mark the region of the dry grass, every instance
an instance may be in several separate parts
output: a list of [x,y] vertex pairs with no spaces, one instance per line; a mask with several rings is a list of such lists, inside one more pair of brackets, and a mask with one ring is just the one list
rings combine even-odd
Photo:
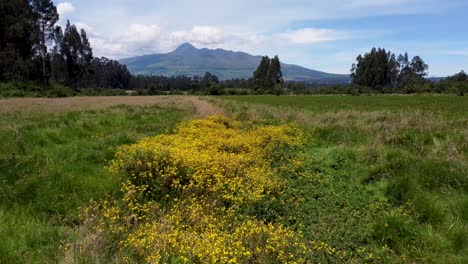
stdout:
[[37,113],[50,114],[77,111],[98,110],[117,105],[157,106],[190,111],[194,112],[199,117],[205,117],[211,115],[216,115],[225,114],[221,108],[202,100],[198,97],[194,96],[106,96],[100,96],[98,97],[80,97],[58,98],[22,98],[0,99],[0,114],[16,112]]
[[206,117],[214,115],[229,115],[223,108],[217,105],[212,103],[205,100],[200,99],[200,97],[190,96],[186,96],[188,97],[183,97],[182,100],[178,101],[178,103],[182,103],[182,104],[191,106],[193,111],[200,117]]
[[209,98],[210,103],[223,108],[241,118],[245,118],[249,120],[262,120],[266,117],[272,120],[283,122],[291,121],[305,127],[315,130],[333,131],[338,130],[342,131],[344,139],[342,143],[353,145],[357,142],[347,142],[346,136],[357,132],[367,138],[367,148],[374,149],[383,144],[404,144],[404,135],[410,133],[416,137],[423,135],[450,135],[439,138],[434,137],[434,142],[419,146],[415,143],[414,147],[420,147],[419,151],[429,154],[436,158],[444,158],[454,161],[463,161],[467,158],[465,152],[468,140],[468,119],[462,117],[449,122],[444,115],[431,112],[424,112],[420,110],[410,111],[397,111],[379,110],[369,111],[343,110],[324,112],[316,112],[288,107],[239,102]]

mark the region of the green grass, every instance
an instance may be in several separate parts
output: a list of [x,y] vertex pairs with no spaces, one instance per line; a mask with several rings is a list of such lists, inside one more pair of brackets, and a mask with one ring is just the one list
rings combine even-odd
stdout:
[[[348,261],[364,262],[370,253],[384,262],[435,263],[467,263],[468,256],[468,98],[451,96],[290,96],[286,97],[270,96],[227,97],[212,101],[232,111],[237,118],[253,120],[260,123],[294,123],[304,128],[311,137],[311,142],[304,151],[306,179],[290,178],[289,187],[283,199],[289,199],[298,205],[285,214],[291,218],[286,223],[301,229],[309,240],[322,241],[353,256]],[[321,262],[341,262],[337,258],[321,259]]]
[[142,107],[116,106],[105,110],[62,113],[53,114],[16,112],[7,112],[2,114],[0,133],[0,236],[3,240],[0,244],[0,263],[57,263],[62,256],[61,246],[73,235],[72,229],[79,223],[79,209],[91,200],[96,200],[116,192],[120,187],[120,180],[112,177],[105,170],[106,163],[112,159],[117,147],[134,142],[143,137],[171,131],[177,123],[189,116],[186,112],[155,107]]
[[[303,177],[284,174],[288,186],[277,200],[258,208],[259,217],[278,221],[297,230],[301,230],[308,241],[323,242],[348,255],[343,259],[337,255],[309,256],[314,262],[331,263],[347,262],[364,263],[371,253],[376,262],[393,263],[468,263],[468,98],[451,96],[240,96],[212,100],[241,120],[265,124],[293,123],[303,128],[310,140],[299,155],[304,159]],[[0,121],[0,238],[0,263],[56,263],[63,259],[62,245],[74,240],[75,229],[80,223],[79,217],[80,207],[108,195],[117,195],[120,179],[111,177],[104,168],[113,156],[117,147],[134,142],[143,137],[172,131],[175,125],[184,119],[192,117],[188,112],[153,107],[117,106],[105,110],[59,113],[3,112]]]
[[272,106],[287,107],[319,113],[327,112],[346,111],[362,111],[366,112],[373,111],[419,111],[435,113],[441,113],[459,116],[468,115],[468,97],[446,96],[444,95],[440,96],[436,95],[430,96],[408,96],[397,95],[393,96],[231,96],[233,97],[226,96],[222,99],[226,99],[249,103],[264,104]]

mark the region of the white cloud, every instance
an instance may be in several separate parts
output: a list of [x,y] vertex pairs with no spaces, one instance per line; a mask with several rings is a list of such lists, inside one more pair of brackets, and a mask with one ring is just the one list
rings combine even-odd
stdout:
[[[315,20],[325,19],[373,16],[385,14],[411,13],[434,8],[428,4],[437,0],[296,0],[292,4],[290,0],[227,1],[205,0],[196,1],[188,0],[161,0],[156,3],[152,0],[143,0],[134,2],[118,1],[103,0],[93,2],[82,19],[97,29],[89,33],[97,34],[102,47],[95,47],[96,54],[118,58],[130,56],[171,51],[183,42],[189,42],[198,47],[222,48],[258,54],[282,54],[299,45],[312,44],[359,37],[363,33],[342,31],[324,28],[314,28],[313,24]],[[291,31],[280,31],[284,28],[302,20],[310,22],[310,27]],[[423,1],[429,6],[418,5],[411,9],[406,3],[419,3]],[[244,17],[249,19],[240,19],[239,14]],[[103,47],[111,47],[107,51]]]
[[98,36],[97,35],[96,30],[91,26],[83,22],[78,22],[74,24],[79,29],[84,29],[86,32],[88,37]]
[[338,40],[348,38],[346,33],[330,29],[305,28],[297,30],[279,34],[283,38],[294,44],[311,44],[324,42]]
[[57,5],[57,11],[61,17],[65,17],[70,14],[74,12],[75,10],[75,8],[72,3],[68,2],[62,2]]
[[161,30],[160,26],[153,24],[149,25],[139,24],[131,24],[125,32],[122,37],[122,41],[126,42],[135,43],[144,43],[158,40],[161,34]]
[[175,30],[177,31],[164,30],[161,26],[154,24],[149,25],[139,24],[134,24],[130,25],[121,32],[107,36],[95,32],[93,28],[83,23],[77,23],[77,27],[83,28],[88,32],[96,54],[103,56],[114,58],[120,58],[155,53],[168,52],[173,50],[183,43],[188,42],[200,48],[223,48],[237,50],[244,50],[249,47],[258,46],[263,44],[268,37],[246,32],[241,33],[239,32],[235,33],[218,27],[210,26],[195,26],[186,30]]
[[227,27],[205,26],[194,26],[188,29],[171,31],[168,27],[162,27],[156,24],[132,24],[120,31],[114,34],[105,35],[97,32],[91,27],[84,23],[77,23],[78,28],[83,28],[87,31],[94,48],[95,54],[112,58],[121,58],[156,53],[162,53],[169,52],[173,50],[183,43],[188,42],[199,48],[222,48],[231,50],[248,52],[254,54],[263,54],[272,55],[284,53],[284,49],[280,48],[286,46],[312,44],[351,38],[351,34],[346,32],[329,29],[313,28],[307,28],[281,33],[264,33],[262,34],[244,31]]
[[216,27],[208,26],[194,26],[191,30],[185,31],[175,31],[170,34],[171,40],[172,42],[177,43],[189,42],[196,45],[205,45],[210,46],[212,45],[223,44],[229,36],[220,29]]

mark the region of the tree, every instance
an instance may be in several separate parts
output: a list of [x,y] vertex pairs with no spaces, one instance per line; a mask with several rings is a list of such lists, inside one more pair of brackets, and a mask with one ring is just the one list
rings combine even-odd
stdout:
[[284,82],[282,76],[281,67],[281,63],[278,56],[275,56],[272,60],[268,56],[264,56],[261,61],[256,71],[254,72],[253,77],[255,85],[255,89],[258,90],[262,89],[268,91],[269,93],[273,93],[276,86],[282,86]]
[[457,93],[457,94],[462,96],[468,93],[468,76],[462,69],[462,71],[452,76],[447,77],[446,79],[442,80],[437,84],[437,88],[438,92]]
[[406,92],[413,92],[416,90],[416,86],[421,86],[425,81],[424,77],[427,76],[427,72],[428,66],[419,56],[415,56],[410,63],[407,52],[405,55],[400,55],[399,57],[400,71],[398,77],[398,87],[402,88],[406,87],[408,88],[412,86],[411,90]]
[[264,56],[255,72],[254,71],[253,77],[255,85],[255,90],[264,89],[265,87],[265,81],[267,77],[270,65],[270,59],[268,56]]
[[407,53],[398,56],[398,58],[392,53],[384,49],[380,49],[373,48],[370,52],[365,54],[364,56],[360,55],[356,58],[357,62],[352,65],[351,72],[351,76],[353,80],[353,84],[370,87],[375,91],[384,92],[395,92],[396,88],[400,88],[420,85],[424,83],[428,67],[420,57],[416,56],[410,61]]
[[93,56],[91,47],[86,35],[86,32],[82,29],[80,35],[75,25],[71,25],[68,20],[65,31],[63,34],[63,41],[61,45],[61,52],[65,60],[67,76],[66,80],[66,84],[73,85],[76,90],[77,88],[77,84],[79,79],[86,75],[91,63]]
[[391,87],[395,83],[398,65],[394,54],[383,49],[372,48],[371,52],[367,53],[363,56],[359,55],[356,59],[357,63],[353,64],[351,70],[351,76],[353,80],[353,84],[371,87],[375,90],[382,91],[384,87]]
[[28,78],[30,61],[32,55],[33,39],[30,33],[34,31],[34,16],[27,0],[2,0],[0,3],[0,81],[5,80],[22,80]]
[[79,49],[80,53],[79,59],[80,59],[79,63],[80,67],[80,77],[87,75],[89,72],[91,64],[93,58],[93,54],[91,46],[86,33],[84,29],[81,29],[80,34],[80,40],[81,40]]
[[219,80],[217,76],[210,73],[211,72],[206,72],[204,76],[201,81],[201,86],[204,88],[208,88],[214,85],[215,85],[219,84]]
[[54,36],[54,44],[55,44],[51,52],[51,60],[52,75],[55,81],[58,82],[64,82],[66,78],[65,57],[64,59],[63,48],[64,37],[62,29],[60,26],[57,26],[54,31],[53,38]]
[[452,76],[447,77],[446,80],[450,81],[459,82],[468,82],[468,76],[463,70],[458,73]]
[[418,75],[419,77],[423,78],[427,76],[428,65],[424,62],[422,58],[418,56],[414,56],[412,60],[410,66],[414,74]]
[[281,64],[278,56],[276,56],[272,59],[271,59],[266,80],[265,87],[268,91],[273,92],[274,89],[278,86],[282,86],[284,82],[283,77],[282,79]]
[[59,20],[59,16],[56,8],[52,1],[48,0],[30,0],[31,7],[36,19],[36,36],[37,41],[35,47],[35,52],[39,58],[40,62],[42,66],[42,81],[44,84],[48,82],[47,69],[47,63],[51,63],[48,60],[48,50],[47,46],[49,42],[53,37],[55,23]]
[[[43,85],[48,83],[51,76],[58,82],[77,87],[119,88],[124,89],[129,88],[132,77],[125,65],[104,58],[93,60],[92,47],[84,30],[78,31],[76,27],[68,22],[64,31],[60,26],[54,27],[58,19],[57,9],[51,0],[1,0],[0,5],[0,81],[22,81],[27,80],[40,81]],[[51,42],[53,42],[53,47],[49,49]]]

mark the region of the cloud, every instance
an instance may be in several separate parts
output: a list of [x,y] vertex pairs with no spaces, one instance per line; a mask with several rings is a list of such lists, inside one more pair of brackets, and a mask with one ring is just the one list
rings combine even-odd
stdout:
[[103,56],[114,58],[119,58],[135,56],[147,54],[169,52],[173,50],[183,43],[188,42],[199,48],[222,48],[230,50],[249,52],[255,54],[276,53],[281,53],[280,48],[286,46],[312,44],[351,38],[351,34],[343,31],[339,31],[331,29],[315,28],[305,28],[297,30],[280,33],[256,33],[233,29],[228,27],[206,26],[196,26],[186,29],[171,31],[169,27],[165,27],[155,24],[132,24],[117,33],[104,35],[97,32],[91,27],[83,23],[77,23],[78,27],[83,28],[88,32],[96,54]]
[[83,22],[78,22],[74,25],[79,29],[84,29],[86,32],[88,37],[93,37],[98,35],[93,27]]
[[161,33],[161,27],[157,25],[153,24],[149,25],[139,24],[131,24],[125,32],[122,37],[124,42],[138,43],[142,43],[154,41],[156,40],[160,37]]
[[196,45],[206,45],[210,46],[224,43],[229,36],[219,28],[210,26],[194,26],[191,30],[185,31],[176,31],[171,33],[170,36],[172,42],[177,43],[189,42]]
[[75,10],[75,8],[72,3],[68,2],[62,2],[57,5],[57,11],[61,17],[64,17],[74,12]]
[[222,48],[238,50],[243,50],[249,47],[258,46],[264,43],[267,38],[266,36],[245,32],[235,32],[213,26],[193,26],[191,29],[171,31],[164,28],[156,24],[132,24],[121,31],[114,34],[106,35],[95,32],[93,28],[84,23],[77,23],[77,27],[82,28],[90,32],[90,40],[93,45],[96,55],[114,58],[120,58],[155,53],[168,52],[173,50],[183,43],[188,42],[200,48]]
[[324,42],[345,39],[349,37],[346,33],[335,30],[329,29],[307,28],[297,30],[279,34],[279,36],[285,39],[293,44],[311,44]]

